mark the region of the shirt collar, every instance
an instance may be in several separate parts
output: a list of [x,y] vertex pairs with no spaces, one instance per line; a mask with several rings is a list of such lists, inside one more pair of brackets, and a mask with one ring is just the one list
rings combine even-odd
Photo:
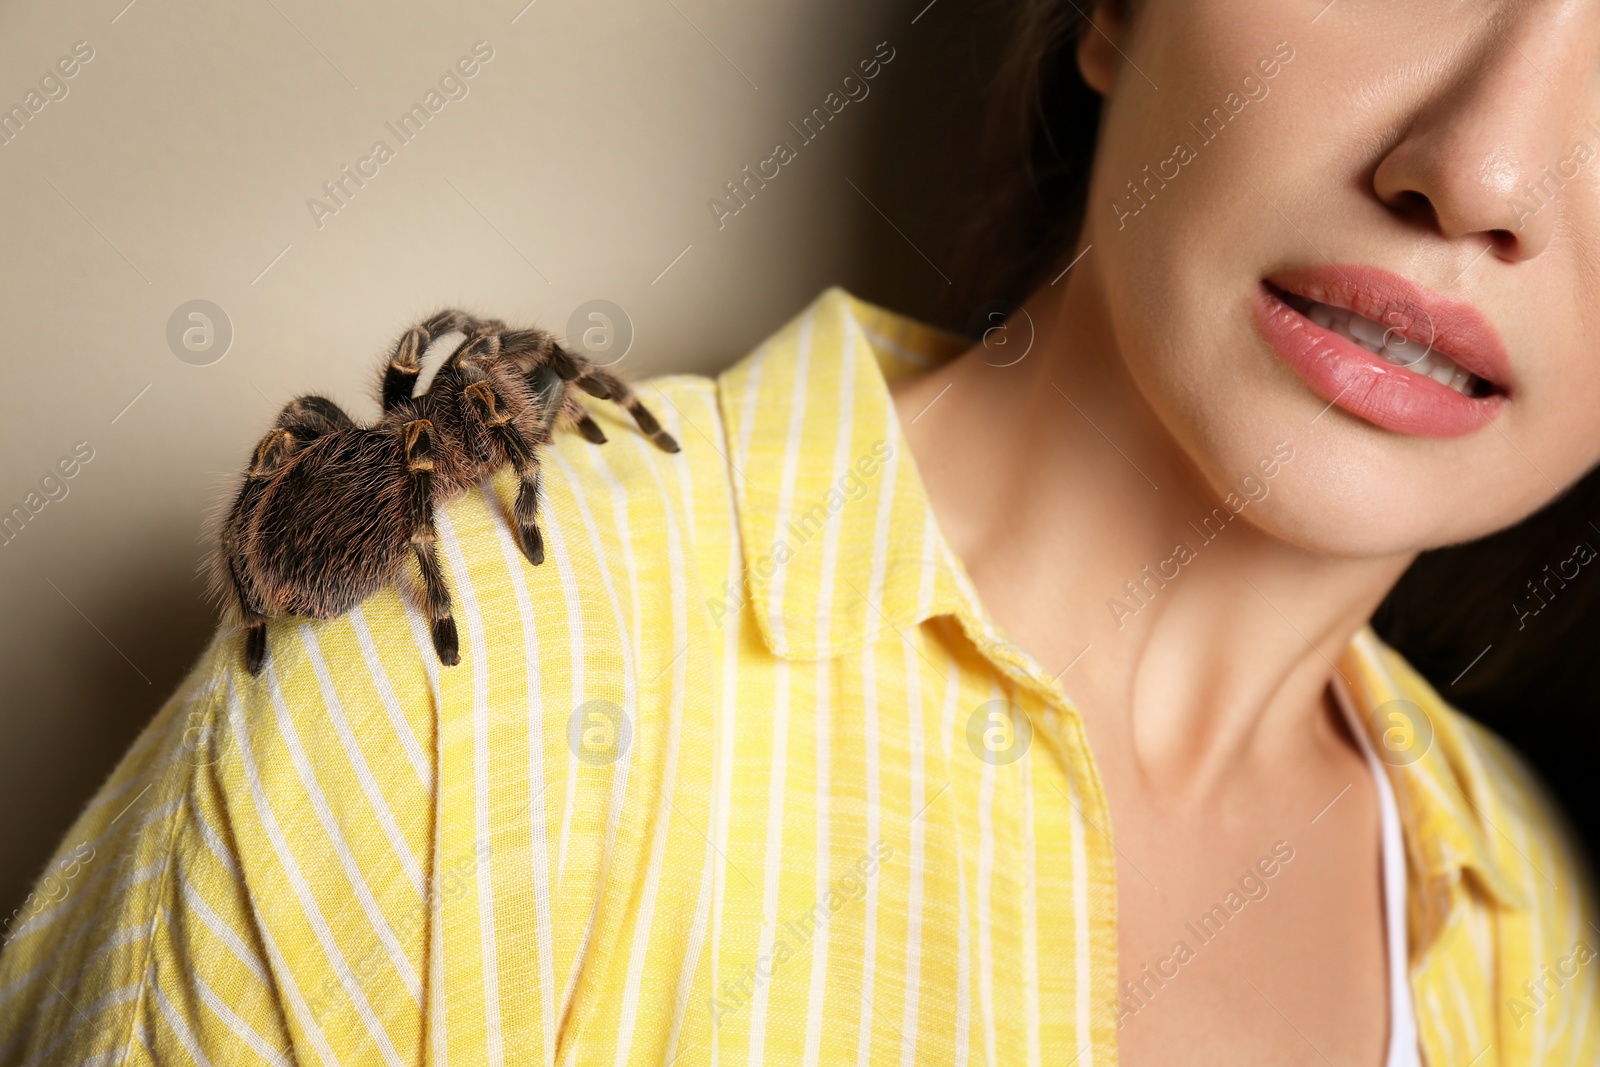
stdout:
[[745,560],[744,581],[763,640],[774,655],[791,659],[827,658],[860,649],[887,627],[903,630],[934,614],[956,610],[960,600],[955,561],[940,535],[913,459],[905,447],[887,383],[951,359],[968,346],[963,338],[869,303],[835,285],[717,379]]
[[[762,638],[772,655],[793,660],[827,658],[858,650],[888,628],[903,632],[937,613],[955,613],[974,642],[1012,678],[1065,704],[1061,688],[1032,659],[1001,636],[939,529],[913,459],[905,445],[887,383],[952,359],[968,346],[964,338],[861,300],[835,285],[717,379],[743,547],[744,580]],[[1383,757],[1403,823],[1412,880],[1422,879],[1424,926],[1444,922],[1449,892],[1467,871],[1502,906],[1524,907],[1527,899],[1507,873],[1491,835],[1498,835],[1472,798],[1489,796],[1493,788],[1468,721],[1367,625],[1358,632],[1338,664],[1375,749]],[[1396,752],[1385,733],[1400,725],[1417,731],[1418,756]]]
[[1480,888],[1502,907],[1527,908],[1528,898],[1509,871],[1497,840],[1504,837],[1483,812],[1495,792],[1494,773],[1483,762],[1483,729],[1452,707],[1398,652],[1384,642],[1368,624],[1359,630],[1339,662],[1339,673],[1348,683],[1370,739],[1392,783],[1405,832],[1409,867],[1421,878],[1425,892],[1420,902],[1425,919],[1443,922],[1449,894],[1469,872]]

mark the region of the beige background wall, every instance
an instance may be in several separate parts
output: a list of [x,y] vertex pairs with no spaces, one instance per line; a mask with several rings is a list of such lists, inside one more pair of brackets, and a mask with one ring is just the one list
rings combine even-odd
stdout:
[[[26,112],[0,125],[0,512],[47,500],[0,552],[0,900],[8,915],[81,805],[189,667],[216,624],[199,578],[205,518],[280,405],[299,390],[324,392],[364,419],[376,415],[371,386],[383,347],[414,317],[448,302],[563,332],[573,308],[600,297],[624,308],[637,335],[624,372],[713,371],[736,359],[829,284],[951,327],[962,325],[937,266],[951,254],[951,196],[971,149],[993,18],[973,0],[860,4],[846,0],[535,0],[322,4],[312,0],[12,2],[0,6],[0,109]],[[884,40],[895,58],[740,214],[719,228],[706,201],[760,159]],[[232,326],[231,346],[178,358],[167,339],[169,317],[190,300],[212,301]],[[481,41],[493,52],[470,77],[446,83],[423,130],[404,145],[388,128]],[[381,140],[394,152],[332,215],[307,206]],[[74,476],[40,484],[64,460]]]

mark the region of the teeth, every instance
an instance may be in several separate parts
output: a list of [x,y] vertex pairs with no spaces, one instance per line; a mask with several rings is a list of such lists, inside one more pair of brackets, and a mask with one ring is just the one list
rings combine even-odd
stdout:
[[1408,365],[1418,360],[1425,355],[1425,347],[1414,342],[1409,342],[1396,333],[1389,340],[1379,354],[1389,361],[1398,365]]
[[1336,332],[1394,365],[1439,382],[1466,396],[1475,396],[1481,380],[1439,352],[1420,342],[1409,340],[1377,323],[1344,309],[1312,301],[1305,315],[1318,325]]
[[1348,332],[1374,351],[1378,351],[1385,343],[1386,330],[1380,325],[1362,317],[1352,314],[1348,321]]

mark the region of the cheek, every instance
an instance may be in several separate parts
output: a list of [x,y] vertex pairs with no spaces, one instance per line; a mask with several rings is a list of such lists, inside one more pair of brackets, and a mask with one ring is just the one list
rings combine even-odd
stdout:
[[[1600,362],[1589,355],[1593,345],[1575,329],[1570,337],[1552,342],[1546,350],[1521,352],[1527,384],[1509,408],[1501,430],[1509,473],[1534,481],[1536,489],[1551,494],[1584,476],[1600,459]],[[1580,306],[1574,301],[1551,301],[1556,306]],[[1600,293],[1591,293],[1584,298],[1591,307]]]
[[[1085,235],[1106,293],[1108,320],[1132,372],[1158,408],[1173,416],[1237,399],[1241,376],[1273,376],[1258,350],[1253,326],[1239,316],[1272,254],[1263,237],[1277,216],[1271,201],[1298,200],[1309,176],[1319,173],[1314,154],[1322,150],[1319,121],[1308,121],[1304,50],[1292,40],[1307,30],[1301,6],[1238,0],[1153,0],[1142,7],[1130,57],[1160,88],[1130,68],[1123,71],[1105,113],[1087,203]],[[1262,78],[1258,62],[1275,59],[1275,49],[1287,41],[1294,52],[1271,78]]]

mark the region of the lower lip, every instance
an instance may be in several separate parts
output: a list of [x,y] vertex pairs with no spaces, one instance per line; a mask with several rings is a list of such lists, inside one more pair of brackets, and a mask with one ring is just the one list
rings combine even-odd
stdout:
[[1448,438],[1467,435],[1492,421],[1504,405],[1504,395],[1470,398],[1433,379],[1392,364],[1340,334],[1320,326],[1288,305],[1264,284],[1259,286],[1253,308],[1261,331],[1279,356],[1324,400],[1382,428],[1416,436]]

